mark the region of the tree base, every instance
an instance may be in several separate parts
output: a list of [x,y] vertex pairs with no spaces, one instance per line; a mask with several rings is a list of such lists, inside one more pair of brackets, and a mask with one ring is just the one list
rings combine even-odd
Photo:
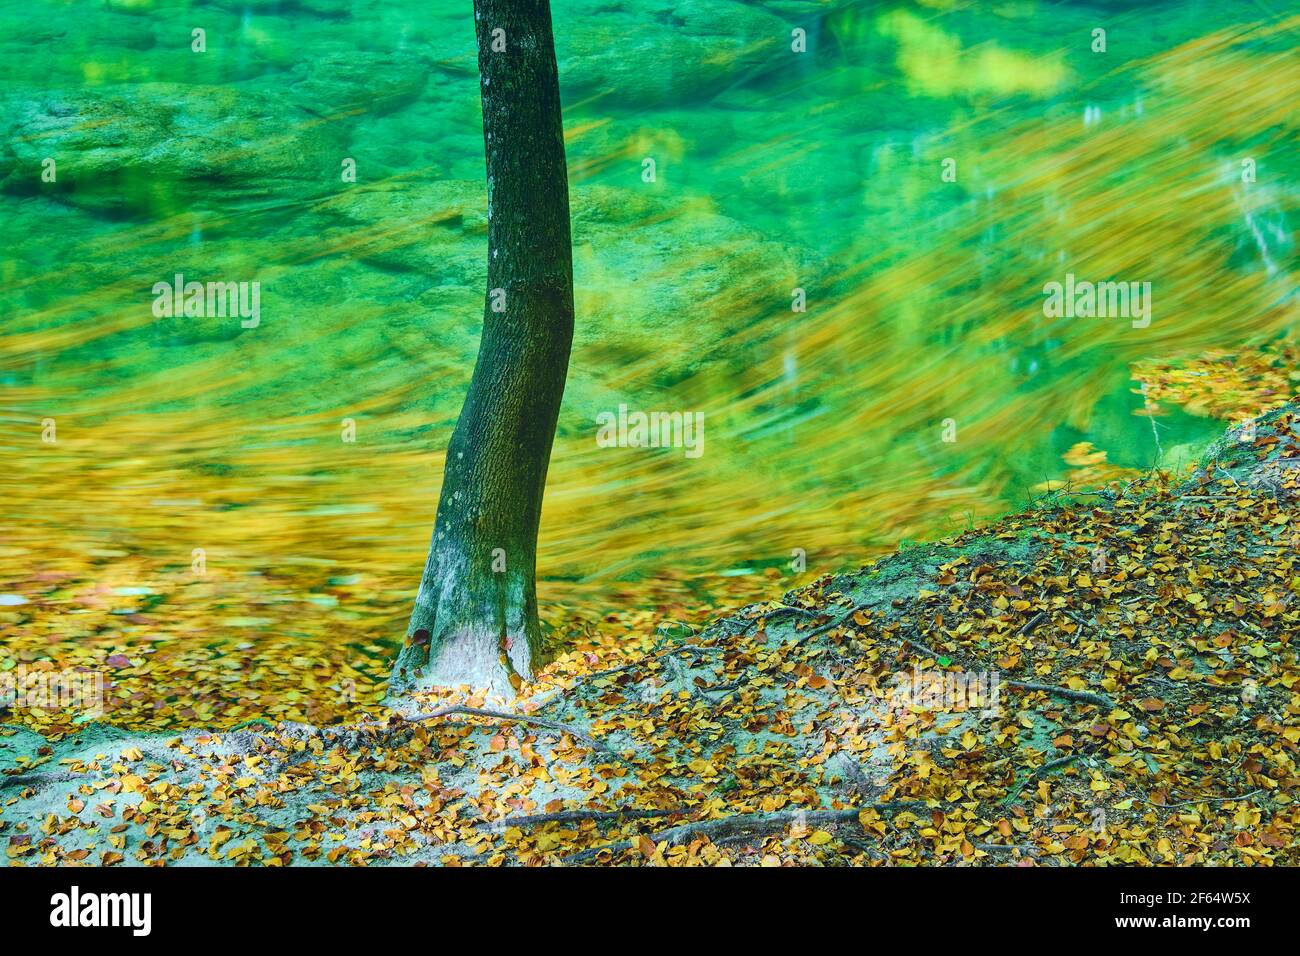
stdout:
[[461,579],[445,580],[435,610],[421,593],[409,627],[407,641],[395,662],[384,704],[400,712],[410,707],[410,697],[419,692],[465,686],[500,698],[513,699],[523,681],[530,680],[539,661],[541,640],[535,605],[522,579],[500,581],[496,592],[506,598],[502,606],[487,606],[471,597],[472,589]]
[[421,691],[468,686],[474,690],[505,698],[516,697],[516,683],[521,677],[499,651],[500,634],[485,626],[467,626],[458,629],[442,638],[436,656],[429,652],[426,645],[408,642],[396,660],[384,704],[395,710],[401,710],[403,702],[409,703],[409,697]]

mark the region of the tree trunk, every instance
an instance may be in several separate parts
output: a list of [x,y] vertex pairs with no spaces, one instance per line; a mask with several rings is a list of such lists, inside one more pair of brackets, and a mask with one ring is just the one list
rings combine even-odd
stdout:
[[404,647],[395,664],[388,695],[391,703],[418,688],[466,684],[509,696],[519,678],[530,678],[539,658],[540,642],[535,585],[535,552],[544,488],[573,334],[572,262],[567,178],[557,70],[548,0],[474,0],[481,87],[488,194],[488,286],[480,348],[466,400],[450,441],[433,536]]

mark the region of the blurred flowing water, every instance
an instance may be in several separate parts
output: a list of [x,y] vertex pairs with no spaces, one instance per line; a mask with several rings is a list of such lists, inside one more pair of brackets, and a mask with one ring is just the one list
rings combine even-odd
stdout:
[[[578,332],[550,477],[539,559],[543,602],[586,614],[767,595],[914,539],[939,536],[1022,505],[1033,486],[1069,474],[1062,455],[1087,440],[1124,468],[1149,468],[1157,450],[1131,366],[1294,337],[1300,76],[1295,3],[878,3],[801,0],[553,0],[573,203]],[[485,289],[486,202],[471,2],[109,0],[101,3],[0,0],[0,448],[0,587],[65,610],[89,589],[143,584],[168,597],[174,639],[213,641],[315,630],[387,647],[399,637],[431,529],[443,453],[473,365]],[[1067,276],[1152,283],[1152,320],[1045,317],[1042,286]],[[623,404],[634,410],[704,413],[704,451],[597,447],[596,416]],[[260,324],[244,329],[237,317],[155,317],[153,287],[174,278],[260,283]],[[1157,432],[1166,460],[1195,452],[1222,425],[1165,407]],[[49,617],[18,622],[53,645],[75,638]],[[795,548],[807,552],[807,573],[790,573]],[[807,53],[792,52],[793,29],[805,30]],[[1092,51],[1094,29],[1106,30],[1106,52]]]

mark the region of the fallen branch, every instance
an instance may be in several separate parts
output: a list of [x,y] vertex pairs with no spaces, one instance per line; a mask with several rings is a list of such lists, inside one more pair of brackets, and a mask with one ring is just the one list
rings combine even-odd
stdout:
[[986,852],[1018,852],[1035,858],[1039,856],[1041,852],[1036,846],[1015,844],[976,843],[972,845],[977,849]]
[[1028,620],[1019,630],[1016,635],[1021,636],[1031,635],[1036,628],[1045,620],[1047,616],[1046,612],[1039,612]]
[[[748,813],[686,823],[652,834],[648,838],[656,844],[665,842],[672,846],[693,837],[704,836],[713,841],[743,837],[751,838],[769,835],[784,829],[794,823],[810,825],[856,823],[862,810],[874,810],[878,812],[897,812],[927,808],[926,801],[900,801],[874,804],[858,808],[783,811],[768,813]],[[628,840],[590,849],[564,858],[562,862],[569,864],[581,864],[605,852],[617,854],[632,848],[635,842]]]
[[[1007,681],[1005,686],[1030,692],[1036,691],[1067,699],[1091,703],[1101,706],[1114,708],[1114,703],[1107,695],[1085,691],[1079,691],[1055,685],[1033,682]],[[913,648],[938,661],[945,658],[956,663],[962,663],[959,655],[937,651],[909,637],[905,639]],[[1024,626],[1028,628],[1036,623],[1033,619]],[[1045,615],[1041,613],[1036,617],[1040,618]]]
[[812,638],[844,624],[859,610],[864,610],[866,606],[855,606],[840,616],[803,633],[792,643],[791,647],[799,647]]
[[791,613],[810,618],[814,618],[823,616],[824,612],[818,610],[799,607],[791,605],[782,604],[778,604],[773,610],[764,612],[753,619],[755,621],[768,619],[786,613]]
[[1041,692],[1067,699],[1096,704],[1097,706],[1114,707],[1113,701],[1105,695],[1091,692],[1074,690],[1054,685],[1030,682],[1007,681],[1006,686],[1030,692]]
[[1246,800],[1263,792],[1260,788],[1240,795],[1215,798],[1200,798],[1169,804],[1158,804],[1148,798],[1145,802],[1154,807],[1168,809],[1196,805],[1201,803],[1216,804]]
[[640,819],[664,817],[685,812],[682,808],[656,809],[629,809],[614,810],[569,810],[515,817],[508,817],[494,821],[485,821],[484,824],[493,828],[538,826],[550,823],[563,823],[580,822],[589,820],[599,822],[622,819]]

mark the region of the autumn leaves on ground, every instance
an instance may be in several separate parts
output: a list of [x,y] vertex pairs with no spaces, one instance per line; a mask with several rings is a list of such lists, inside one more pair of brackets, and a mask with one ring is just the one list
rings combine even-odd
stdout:
[[[571,0],[560,31],[580,316],[538,553],[553,662],[516,702],[428,700],[427,721],[395,722],[379,704],[426,546],[442,452],[474,361],[486,261],[486,201],[469,5],[329,1],[249,10],[201,3],[214,45],[202,60],[182,52],[192,26],[188,3],[92,4],[31,34],[31,10],[3,2],[0,215],[14,237],[0,263],[7,517],[0,539],[0,680],[85,672],[106,678],[105,717],[19,706],[0,716],[0,843],[10,864],[736,863],[1001,864],[1292,862],[1294,717],[1294,438],[1275,427],[1225,447],[1274,462],[1216,470],[1189,490],[1172,444],[1195,446],[1206,420],[1243,421],[1296,395],[1294,260],[1295,19],[1187,5],[1111,16],[1111,53],[1093,53],[1086,5],[823,4],[823,52],[792,62],[786,38],[804,14],[789,2],[678,4],[690,16],[648,18],[628,4]],[[1158,319],[1148,328],[1044,317],[1035,289],[1068,267],[1082,277],[1157,278]],[[618,406],[701,409],[709,421],[706,457],[612,455],[591,441],[594,415]],[[174,275],[261,280],[266,318],[254,331],[214,317],[158,322],[145,292]],[[1000,677],[998,707],[925,706],[936,677]],[[828,580],[904,540],[933,538],[969,518],[976,532]],[[995,524],[983,520],[1033,490],[1038,508]],[[59,156],[57,189],[31,182],[46,156]],[[962,440],[942,445],[936,422],[958,414]],[[339,181],[339,156],[359,158],[360,181]],[[1142,415],[1130,417],[1129,372],[1143,385]],[[810,552],[807,574],[787,571],[791,547]],[[937,178],[944,157],[961,157],[957,181]],[[1167,478],[1131,470],[1161,456]],[[808,292],[808,312],[790,311],[794,286]],[[649,155],[660,159],[655,185],[640,178]]]
[[[1300,486],[1300,410],[1290,404],[1230,430],[1189,474],[1116,475],[1087,493],[1051,492],[1031,510],[950,540],[905,550],[855,573],[829,577],[766,602],[690,622],[664,614],[608,618],[569,638],[552,664],[511,704],[450,693],[404,721],[373,705],[365,670],[312,677],[310,660],[195,662],[195,687],[239,683],[238,694],[183,697],[145,709],[153,679],[148,656],[101,662],[114,672],[108,723],[64,724],[49,715],[16,712],[0,740],[0,836],[11,864],[509,864],[610,863],[772,865],[803,863],[874,865],[1296,864],[1296,699],[1297,490]],[[1165,368],[1147,398],[1193,403],[1232,385],[1273,407],[1288,390],[1286,366],[1265,360],[1228,367],[1214,355],[1181,370]],[[300,669],[302,707],[322,698],[320,726],[278,720],[285,711],[261,689],[275,667]],[[149,594],[108,594],[79,608],[85,615],[150,614]],[[46,581],[30,603],[4,611],[23,634],[36,632],[59,582]],[[236,700],[264,701],[261,721],[219,732],[248,711],[222,707]],[[337,682],[356,680],[361,692],[339,706]],[[17,648],[17,657],[41,666],[35,642]]]

